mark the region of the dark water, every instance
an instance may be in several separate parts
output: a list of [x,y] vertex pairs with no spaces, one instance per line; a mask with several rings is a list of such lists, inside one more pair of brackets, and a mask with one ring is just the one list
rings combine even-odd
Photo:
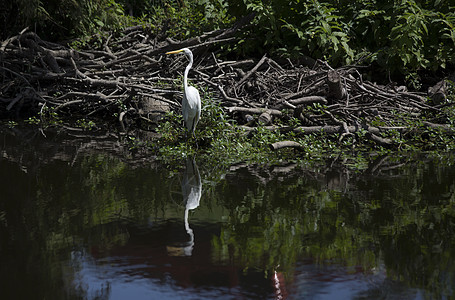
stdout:
[[382,157],[372,162],[366,171],[354,172],[333,159],[318,168],[307,169],[302,166],[232,166],[229,170],[215,169],[196,159],[181,160],[181,165],[165,167],[146,157],[138,161],[108,136],[98,137],[96,141],[74,133],[70,142],[57,133],[22,132],[18,130],[0,134],[0,299],[343,299],[424,299],[453,298],[455,286],[455,169],[453,156],[412,159],[408,157]]

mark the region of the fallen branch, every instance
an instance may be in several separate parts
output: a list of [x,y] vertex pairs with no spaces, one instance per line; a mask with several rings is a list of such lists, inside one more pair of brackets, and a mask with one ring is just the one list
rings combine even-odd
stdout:
[[378,144],[382,145],[383,146],[389,146],[393,144],[393,142],[392,140],[387,138],[383,138],[379,136],[372,133],[368,133],[367,136],[368,137],[372,140]]
[[304,147],[299,143],[292,141],[280,141],[282,142],[277,142],[269,145],[270,149],[275,151],[279,149],[286,148],[294,148],[300,150],[304,150]]
[[254,73],[255,73],[260,66],[266,61],[266,55],[264,55],[258,63],[244,76],[241,80],[236,83],[234,87],[235,89],[237,88],[245,81]]
[[283,113],[279,110],[273,109],[254,108],[236,107],[230,107],[227,109],[229,113],[236,112],[241,112],[255,114],[261,114],[265,112],[271,115],[281,116],[282,114]]
[[294,105],[307,104],[307,105],[313,103],[327,104],[328,102],[325,97],[319,96],[306,96],[308,97],[303,97],[295,99],[288,100],[289,103]]

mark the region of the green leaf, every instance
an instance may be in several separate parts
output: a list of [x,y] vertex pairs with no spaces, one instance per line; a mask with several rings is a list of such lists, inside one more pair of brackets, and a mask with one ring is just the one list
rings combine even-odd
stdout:
[[322,26],[325,32],[330,33],[331,33],[331,28],[327,22],[323,21],[321,22],[322,24]]
[[427,27],[423,21],[421,25],[422,26],[426,33],[427,34],[428,34],[428,30]]
[[343,32],[335,31],[337,32],[333,32],[334,37],[335,36],[342,37],[344,37],[348,35]]

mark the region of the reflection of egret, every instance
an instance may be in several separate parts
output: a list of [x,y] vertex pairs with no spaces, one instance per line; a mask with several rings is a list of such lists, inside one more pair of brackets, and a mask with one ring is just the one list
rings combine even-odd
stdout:
[[186,168],[183,176],[182,185],[183,200],[185,204],[185,213],[184,218],[185,224],[185,228],[190,237],[190,243],[184,250],[186,256],[191,256],[194,243],[194,235],[193,231],[189,226],[188,215],[190,210],[197,208],[199,205],[202,192],[202,184],[200,176],[197,165],[195,160],[191,158],[187,158],[186,164]]
[[[186,166],[181,183],[181,191],[183,198],[183,203],[185,207],[184,219],[185,229],[190,238],[190,240],[178,246],[167,246],[168,254],[171,256],[191,256],[194,244],[194,234],[192,230],[189,225],[189,210],[196,209],[199,205],[202,192],[202,184],[200,176],[197,165],[195,160],[191,158],[187,158],[186,162]],[[175,191],[170,193],[172,198],[172,193],[176,193]]]

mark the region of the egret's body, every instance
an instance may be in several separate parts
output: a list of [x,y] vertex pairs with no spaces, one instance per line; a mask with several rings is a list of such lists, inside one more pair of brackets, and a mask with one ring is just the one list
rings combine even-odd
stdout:
[[184,91],[182,103],[182,113],[185,125],[188,131],[193,135],[195,131],[196,126],[200,118],[201,112],[201,101],[200,96],[198,90],[194,87],[188,85],[188,81],[187,79],[189,70],[191,69],[193,62],[193,54],[188,48],[184,48],[179,50],[168,52],[165,54],[171,54],[183,52],[189,60],[189,63],[186,68],[184,74],[184,83],[183,81]]
[[201,112],[201,103],[199,94],[196,88],[192,86],[187,86],[183,89],[185,89],[182,103],[182,112],[184,120],[185,125],[190,133],[194,134],[196,126],[200,118]]

